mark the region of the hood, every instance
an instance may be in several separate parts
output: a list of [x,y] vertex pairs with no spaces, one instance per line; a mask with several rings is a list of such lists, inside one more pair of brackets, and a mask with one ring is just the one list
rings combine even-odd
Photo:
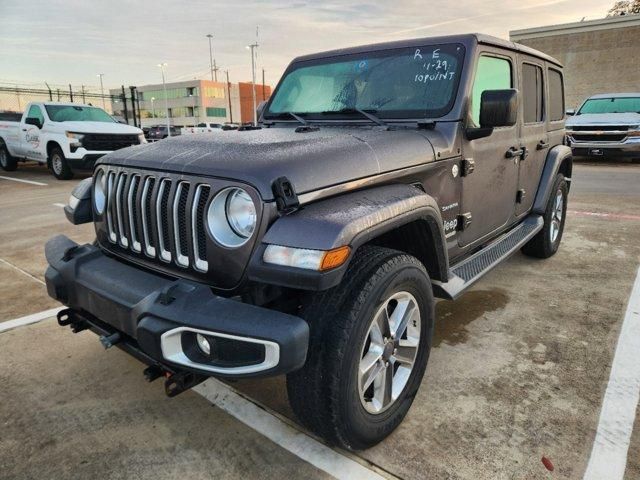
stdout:
[[142,130],[136,127],[119,123],[83,121],[68,121],[64,122],[54,122],[53,125],[66,131],[81,133],[94,133],[117,134],[141,134]]
[[425,136],[428,131],[406,130],[387,131],[375,127],[321,128],[317,131],[297,132],[293,128],[283,127],[241,131],[230,131],[173,137],[151,144],[137,146],[116,151],[101,158],[100,163],[120,165],[239,180],[254,186],[265,200],[273,199],[271,184],[279,177],[286,176],[292,183],[299,194],[377,174],[434,161],[434,149]]
[[586,114],[576,115],[567,119],[566,123],[566,127],[589,125],[636,125],[640,124],[640,114],[631,112],[629,113],[616,113],[594,114]]

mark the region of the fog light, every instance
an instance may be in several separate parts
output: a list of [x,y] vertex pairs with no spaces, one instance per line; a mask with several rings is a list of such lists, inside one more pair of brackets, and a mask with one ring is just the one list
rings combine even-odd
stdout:
[[196,336],[196,340],[199,348],[205,355],[209,356],[211,352],[211,346],[209,340],[203,335],[199,333]]

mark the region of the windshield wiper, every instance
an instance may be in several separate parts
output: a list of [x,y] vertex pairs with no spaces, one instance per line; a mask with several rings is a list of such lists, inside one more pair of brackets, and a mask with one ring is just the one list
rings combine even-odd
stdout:
[[339,114],[358,113],[365,117],[369,120],[381,126],[387,126],[387,124],[374,114],[378,112],[375,110],[366,111],[358,108],[344,108],[340,110],[324,111],[323,110],[322,114],[330,115],[331,114]]
[[310,124],[303,118],[299,115],[293,112],[284,112],[284,113],[289,115],[299,122],[303,125],[304,125],[306,126]]

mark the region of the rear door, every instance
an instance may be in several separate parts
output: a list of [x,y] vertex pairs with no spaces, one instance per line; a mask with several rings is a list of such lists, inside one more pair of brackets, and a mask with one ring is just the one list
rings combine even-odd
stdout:
[[[518,166],[514,159],[507,156],[507,152],[519,148],[519,139],[518,124],[510,127],[495,128],[489,137],[464,142],[464,158],[473,159],[475,166],[474,172],[462,178],[462,213],[471,216],[471,223],[462,230],[458,236],[458,242],[460,246],[478,243],[494,234],[513,220],[515,199],[518,180]],[[484,47],[477,60],[473,85],[470,98],[470,117],[467,122],[471,126],[479,126],[480,103],[482,91],[489,90],[516,88],[516,55],[503,50]]]
[[516,160],[519,165],[518,188],[516,195],[516,216],[525,215],[531,209],[549,148],[549,141],[546,126],[546,116],[545,87],[546,83],[544,62],[524,55],[518,55],[520,101],[519,114],[521,119],[520,136],[521,147],[526,148],[526,153]]

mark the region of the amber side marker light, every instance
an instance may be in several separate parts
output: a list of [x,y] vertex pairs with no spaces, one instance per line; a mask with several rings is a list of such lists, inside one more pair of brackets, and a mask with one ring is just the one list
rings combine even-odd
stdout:
[[327,251],[324,256],[319,270],[324,271],[332,269],[338,267],[344,263],[349,256],[351,250],[349,246],[343,246],[338,248]]

